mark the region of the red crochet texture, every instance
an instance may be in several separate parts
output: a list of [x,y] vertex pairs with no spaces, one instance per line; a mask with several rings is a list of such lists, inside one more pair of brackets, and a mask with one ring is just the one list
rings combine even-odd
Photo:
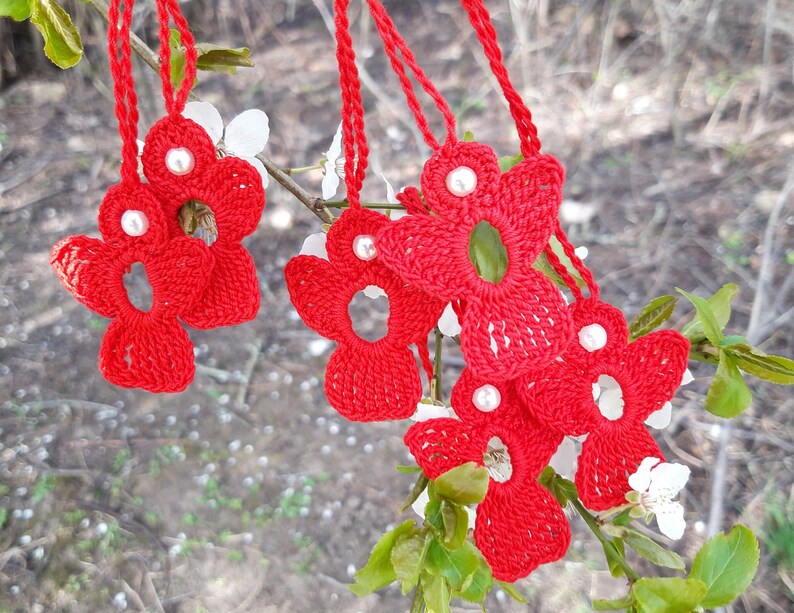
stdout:
[[[552,156],[535,155],[502,174],[495,153],[486,145],[468,142],[446,144],[426,162],[421,179],[422,193],[432,214],[413,214],[387,226],[378,234],[377,247],[387,265],[408,282],[445,301],[462,300],[466,306],[462,318],[461,346],[468,365],[479,375],[498,380],[512,379],[560,355],[570,341],[572,332],[570,319],[562,294],[547,277],[532,268],[532,264],[546,245],[553,230],[561,198],[564,170]],[[485,220],[498,230],[507,253],[507,270],[501,281],[495,284],[480,278],[469,257],[470,236],[475,226]],[[466,196],[456,196],[446,187],[447,175],[460,167],[472,168],[477,178],[476,189]],[[411,206],[412,212],[419,213],[416,206]]]
[[[425,344],[429,331],[434,327],[444,308],[444,303],[407,284],[385,266],[379,255],[370,261],[360,260],[353,251],[354,239],[359,236],[372,236],[392,222],[382,214],[359,208],[350,208],[329,229],[327,241],[328,260],[312,256],[297,256],[286,265],[285,276],[291,299],[298,313],[307,325],[324,336],[338,343],[326,369],[325,390],[329,403],[343,416],[354,421],[374,421],[407,418],[413,414],[422,394],[422,386],[415,358],[408,347],[413,344]],[[390,310],[387,335],[375,342],[365,341],[354,332],[347,307],[356,293],[369,285],[381,286],[389,298]]]
[[[557,500],[537,482],[537,478],[562,440],[562,436],[540,425],[523,412],[511,382],[496,383],[476,376],[467,367],[453,389],[451,403],[460,419],[438,418],[415,424],[405,434],[405,443],[430,480],[465,462],[475,462],[482,467],[490,439],[497,437],[504,443],[512,465],[512,476],[504,483],[491,478],[485,498],[478,506],[474,535],[475,543],[491,567],[496,579],[511,582],[526,576],[540,565],[560,559],[567,550],[571,538],[569,525]],[[500,391],[501,401],[497,409],[489,413],[481,412],[472,401],[476,389],[490,383]]]
[[[84,236],[68,236],[53,247],[50,260],[64,286],[82,303],[95,312],[112,320],[103,338],[99,356],[99,369],[110,382],[123,387],[139,387],[152,392],[178,392],[185,389],[194,377],[193,345],[177,319],[193,307],[206,287],[212,266],[209,250],[203,243],[185,237],[169,239],[167,227],[160,204],[148,186],[128,183],[114,186],[109,189],[100,208],[98,222],[104,241]],[[136,261],[143,264],[153,291],[152,308],[144,313],[130,303],[122,278]],[[149,229],[141,236],[130,236],[122,230],[121,219],[125,211],[138,211],[148,219]]]
[[[183,315],[184,321],[193,327],[203,329],[234,325],[253,319],[257,314],[260,303],[260,294],[254,261],[240,241],[256,229],[265,205],[265,195],[260,176],[254,167],[242,159],[231,157],[217,158],[215,147],[210,137],[198,124],[176,113],[159,120],[152,128],[146,138],[142,157],[144,172],[152,189],[161,200],[171,236],[184,236],[178,217],[179,209],[190,200],[196,200],[208,206],[214,214],[218,232],[217,238],[210,248],[214,261],[214,268],[205,293],[193,309]],[[194,168],[184,175],[174,174],[165,163],[169,150],[186,148],[193,156]]]
[[[687,366],[689,341],[676,331],[668,330],[654,332],[629,343],[627,321],[618,309],[594,299],[586,299],[571,305],[570,309],[576,331],[596,323],[606,331],[606,344],[601,348],[590,352],[575,340],[562,357],[538,372],[528,375],[517,382],[517,389],[535,417],[542,423],[564,434],[577,436],[586,434],[575,480],[581,500],[590,510],[601,511],[623,504],[629,488],[628,479],[645,457],[664,457],[643,422],[672,398],[680,384]],[[593,386],[601,375],[609,375],[621,386],[624,404],[622,416],[613,421],[602,415],[593,397]]]

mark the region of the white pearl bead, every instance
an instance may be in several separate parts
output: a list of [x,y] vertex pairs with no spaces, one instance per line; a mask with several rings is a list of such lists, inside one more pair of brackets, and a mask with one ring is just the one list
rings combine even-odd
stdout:
[[132,237],[137,237],[142,236],[149,230],[149,221],[144,212],[136,210],[127,210],[122,214],[121,221],[122,230],[128,235]]
[[360,259],[364,261],[372,261],[377,255],[377,251],[376,249],[373,235],[360,235],[355,237],[353,244],[353,250],[355,255]]
[[607,334],[605,329],[599,324],[591,324],[580,329],[578,336],[579,342],[582,347],[590,353],[603,348],[607,342]]
[[195,163],[194,157],[191,151],[186,148],[175,148],[168,151],[165,158],[165,163],[169,171],[178,176],[182,176],[190,173],[194,169]]
[[476,173],[470,167],[464,166],[460,166],[449,173],[446,178],[446,188],[454,195],[460,197],[466,196],[474,192],[477,186],[478,181]]
[[491,412],[497,409],[501,403],[501,395],[499,391],[494,385],[486,384],[475,390],[475,391],[472,397],[472,402],[477,409],[483,412]]

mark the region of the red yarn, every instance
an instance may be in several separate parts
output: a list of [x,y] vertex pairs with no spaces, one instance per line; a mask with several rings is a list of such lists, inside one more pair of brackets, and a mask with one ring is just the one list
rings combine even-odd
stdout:
[[[433,480],[449,470],[467,462],[474,462],[482,467],[492,437],[498,437],[505,446],[512,466],[512,474],[507,481],[501,482],[492,477],[484,500],[478,506],[474,534],[475,543],[491,567],[495,579],[511,582],[526,576],[539,565],[560,559],[566,552],[571,538],[569,525],[559,504],[554,497],[536,481],[562,439],[561,435],[539,425],[522,411],[512,383],[500,383],[477,377],[466,368],[452,391],[452,405],[460,420],[449,418],[431,419],[411,426],[405,436],[406,444],[428,477]],[[485,413],[478,409],[472,399],[479,387],[491,384],[499,391],[501,402],[493,412]]]
[[[305,324],[338,344],[328,363],[325,380],[325,390],[329,403],[343,416],[354,421],[374,421],[407,418],[413,414],[422,395],[422,386],[415,358],[408,347],[413,344],[426,344],[429,331],[434,327],[444,309],[444,303],[405,283],[385,266],[379,254],[369,262],[359,259],[354,252],[354,240],[360,236],[374,236],[382,228],[392,223],[385,215],[361,208],[349,208],[329,229],[327,241],[328,261],[311,255],[294,257],[286,266],[285,277],[292,302]],[[390,310],[387,335],[375,342],[366,341],[355,333],[347,308],[356,293],[369,285],[377,285],[385,291],[389,299]]]
[[[160,24],[159,34],[160,46],[160,74],[166,109],[169,115],[181,113],[185,106],[189,93],[193,86],[196,75],[197,52],[193,36],[187,22],[178,6],[178,0],[157,0],[158,19]],[[185,50],[184,77],[175,96],[171,76],[171,63],[170,30],[168,26],[170,18],[173,18],[176,28],[180,35],[181,43]]]
[[[540,155],[528,158],[502,175],[492,148],[476,143],[459,142],[446,145],[432,156],[425,165],[421,180],[426,205],[435,214],[413,214],[386,226],[378,234],[377,245],[385,263],[405,280],[444,301],[465,300],[466,306],[461,321],[461,346],[467,363],[476,374],[499,380],[512,379],[553,359],[563,351],[572,338],[570,317],[561,294],[550,280],[531,266],[546,245],[553,230],[560,201],[564,170],[553,157]],[[507,270],[500,283],[492,283],[479,277],[469,257],[469,244],[472,231],[480,221],[487,221],[498,231],[507,253]],[[455,196],[446,185],[448,173],[465,166],[474,171],[477,181],[475,190],[466,196]]]
[[[579,342],[574,341],[560,358],[547,366],[520,379],[517,383],[518,392],[531,409],[531,414],[546,426],[568,435],[589,435],[584,443],[575,480],[581,501],[592,510],[600,511],[625,503],[625,495],[630,489],[628,479],[645,457],[664,457],[643,422],[672,398],[680,384],[687,366],[689,341],[676,331],[666,330],[651,333],[629,343],[628,328],[625,318],[618,309],[594,299],[586,299],[573,304],[570,308],[575,330],[579,333],[585,326],[598,325],[606,332],[606,343],[602,348],[589,351]],[[593,386],[603,374],[615,379],[622,389],[623,415],[612,421],[603,415],[593,397]]]
[[[100,208],[98,225],[104,241],[84,236],[68,236],[53,247],[50,261],[64,286],[82,303],[95,312],[113,320],[103,338],[99,356],[99,369],[110,382],[123,387],[139,387],[152,392],[180,392],[188,386],[194,376],[193,346],[177,319],[191,309],[204,291],[213,263],[205,244],[184,237],[169,239],[166,223],[160,204],[148,185],[123,183],[109,188]],[[136,261],[143,264],[153,291],[152,307],[147,313],[130,304],[122,278]],[[122,228],[122,215],[130,211],[142,213],[148,221],[148,230],[141,236],[129,236]]]
[[[188,325],[201,329],[235,325],[254,319],[260,306],[260,293],[254,261],[240,241],[255,231],[265,205],[265,193],[258,171],[245,160],[229,156],[218,160],[214,144],[204,129],[191,120],[177,114],[162,119],[153,126],[146,138],[142,158],[144,172],[151,187],[162,203],[171,236],[185,236],[179,222],[179,209],[190,200],[196,200],[211,208],[219,235],[209,248],[215,264],[206,291],[194,308],[181,316]],[[185,149],[193,156],[193,169],[182,175],[174,174],[166,164],[166,156],[172,149]]]

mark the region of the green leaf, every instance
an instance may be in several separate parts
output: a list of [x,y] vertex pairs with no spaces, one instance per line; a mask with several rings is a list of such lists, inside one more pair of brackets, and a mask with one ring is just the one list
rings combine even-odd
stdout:
[[630,594],[618,599],[610,600],[597,599],[592,601],[593,610],[598,611],[606,611],[623,610],[627,609],[633,605],[634,600]]
[[418,582],[426,553],[431,539],[430,535],[426,530],[410,536],[404,535],[398,538],[391,552],[391,560],[397,580],[401,583],[402,594],[406,594],[414,588]]
[[745,372],[767,381],[782,385],[789,385],[794,384],[794,361],[780,356],[768,355],[758,349],[746,344],[735,344],[725,348],[725,352],[729,354],[734,360],[736,365]]
[[706,592],[706,584],[697,579],[669,578],[641,578],[635,583],[631,591],[640,613],[689,613],[695,609]]
[[449,613],[450,590],[447,582],[443,576],[424,573],[422,576],[422,583],[424,599],[427,609],[427,613]]
[[752,397],[731,355],[721,349],[719,363],[716,373],[708,391],[704,406],[712,414],[725,418],[730,418],[740,414],[750,406]]
[[33,0],[30,20],[43,36],[45,41],[44,51],[48,58],[55,64],[63,69],[71,68],[79,62],[83,53],[83,49],[80,35],[67,12],[53,0]]
[[527,600],[522,593],[518,590],[514,584],[496,580],[495,583],[509,596],[513,599],[523,604],[527,604]]
[[478,555],[470,547],[462,547],[453,551],[446,550],[437,540],[433,539],[427,551],[425,566],[430,573],[444,576],[452,589],[459,591],[464,589],[467,581],[477,570],[480,563]]
[[606,558],[611,575],[617,578],[623,576],[624,572],[621,561],[625,559],[625,549],[624,544],[621,538],[618,537],[611,540],[611,547],[609,542],[601,544]]
[[404,474],[413,474],[421,472],[421,467],[417,466],[397,465],[396,468],[397,472]]
[[713,345],[718,346],[724,337],[721,329],[725,326],[719,324],[714,311],[709,301],[699,296],[687,292],[677,287],[676,291],[688,299],[694,305],[702,327],[703,334]]
[[240,48],[228,48],[208,43],[197,43],[196,48],[198,55],[196,66],[198,70],[211,71],[229,74],[236,74],[238,67],[254,67],[254,63],[250,56],[250,49],[244,47]]
[[355,574],[355,583],[349,586],[351,591],[360,596],[364,596],[390,584],[398,578],[391,560],[391,553],[398,539],[404,535],[410,535],[414,532],[415,520],[407,520],[380,538],[374,547],[366,565]]
[[185,54],[185,48],[181,42],[181,34],[176,30],[171,28],[170,32],[169,45],[171,49],[170,66],[171,64],[170,77],[171,82],[174,87],[179,87],[185,76],[185,65],[186,61]]
[[481,221],[472,230],[469,240],[468,251],[470,260],[475,267],[479,276],[484,280],[495,284],[500,282],[504,276],[508,265],[507,253],[498,230],[487,221]]
[[632,320],[629,325],[630,335],[630,340],[634,340],[654,330],[670,318],[675,308],[677,301],[676,297],[670,295],[666,295],[655,298],[638,313]]
[[547,466],[541,473],[537,480],[545,488],[552,493],[563,508],[565,508],[569,500],[578,500],[578,492],[573,482],[560,476],[556,472],[551,466]]
[[480,563],[474,574],[470,576],[463,589],[452,593],[453,597],[458,597],[469,602],[482,603],[493,585],[493,577],[491,568],[484,559],[480,557]]
[[[720,330],[724,329],[730,319],[731,311],[731,303],[738,290],[738,286],[730,282],[719,289],[708,301],[715,319]],[[693,340],[704,338],[705,336],[703,325],[699,317],[697,315],[693,320],[683,327],[682,332],[683,335]]]
[[621,532],[621,536],[624,542],[640,556],[659,566],[673,569],[684,572],[685,568],[684,560],[676,553],[666,549],[648,537],[635,530],[628,528],[624,528]]
[[499,163],[500,171],[503,173],[507,172],[510,169],[517,165],[525,159],[523,154],[519,153],[513,156],[504,156],[499,159]]
[[[561,243],[554,237],[550,237],[549,241],[549,245],[554,253],[572,276],[580,288],[586,284],[565,253]],[[541,272],[559,286],[567,289],[567,285],[563,279],[551,265],[544,250],[539,255],[533,264],[533,268]]]
[[709,539],[696,554],[690,574],[691,578],[698,579],[705,584],[707,591],[700,604],[705,608],[710,609],[724,606],[730,603],[749,586],[756,572],[759,561],[759,547],[757,539],[751,530],[742,525],[736,525],[727,535],[720,533]]
[[473,142],[475,141],[475,137],[472,131],[465,131],[463,135],[463,142]]
[[17,21],[22,21],[29,18],[31,16],[32,8],[32,0],[0,0],[0,17],[9,17]]
[[443,524],[443,535],[441,541],[443,546],[451,551],[460,548],[465,542],[468,530],[468,514],[465,508],[446,499],[442,499],[440,506],[440,512]]
[[487,492],[489,477],[486,469],[472,462],[468,462],[441,475],[434,481],[435,490],[438,495],[454,502],[464,505],[477,503],[483,500]]
[[424,474],[420,475],[406,499],[401,509],[401,512],[405,512],[409,508],[410,508],[428,486],[429,480]]

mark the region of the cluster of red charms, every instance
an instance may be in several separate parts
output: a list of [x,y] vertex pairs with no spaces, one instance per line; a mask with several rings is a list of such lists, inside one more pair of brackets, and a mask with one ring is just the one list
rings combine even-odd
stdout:
[[[421,71],[378,0],[366,0],[423,134],[435,151],[423,168],[420,191],[410,187],[399,196],[409,215],[396,220],[358,207],[358,188],[366,161],[359,143],[357,168],[350,163],[356,153],[349,141],[361,136],[360,98],[350,97],[352,50],[346,28],[347,0],[336,0],[348,190],[351,206],[331,228],[326,239],[330,262],[314,256],[298,256],[287,265],[286,278],[293,304],[307,325],[339,344],[327,367],[325,386],[329,403],[348,419],[368,421],[409,417],[423,393],[416,362],[408,347],[416,343],[423,363],[428,336],[445,304],[452,302],[461,320],[460,344],[467,366],[452,390],[451,403],[455,417],[430,419],[413,424],[405,435],[406,445],[430,479],[469,461],[484,466],[494,437],[503,444],[512,471],[507,475],[492,471],[487,495],[477,510],[474,540],[499,580],[512,581],[525,576],[541,564],[562,558],[570,542],[570,528],[558,501],[536,481],[565,436],[586,436],[575,479],[581,501],[596,512],[620,505],[629,489],[628,478],[646,456],[664,457],[643,422],[672,398],[685,373],[689,344],[677,331],[656,331],[631,342],[623,313],[598,299],[599,288],[560,229],[557,214],[562,199],[563,169],[552,156],[542,155],[531,117],[507,78],[492,26],[481,0],[462,0],[510,104],[522,141],[523,160],[503,174],[491,147],[456,140],[447,107]],[[387,336],[373,344],[355,335],[347,308],[356,291],[373,284],[382,288],[391,301]],[[507,269],[499,282],[482,279],[469,255],[472,232],[480,222],[488,222],[498,232],[507,255]],[[446,117],[449,134],[442,146],[430,134],[397,51]],[[601,377],[610,377],[621,388],[614,411],[603,413],[593,393]],[[543,250],[574,298],[569,305],[558,288],[532,266]],[[588,299],[548,245],[555,234],[590,291]]]

